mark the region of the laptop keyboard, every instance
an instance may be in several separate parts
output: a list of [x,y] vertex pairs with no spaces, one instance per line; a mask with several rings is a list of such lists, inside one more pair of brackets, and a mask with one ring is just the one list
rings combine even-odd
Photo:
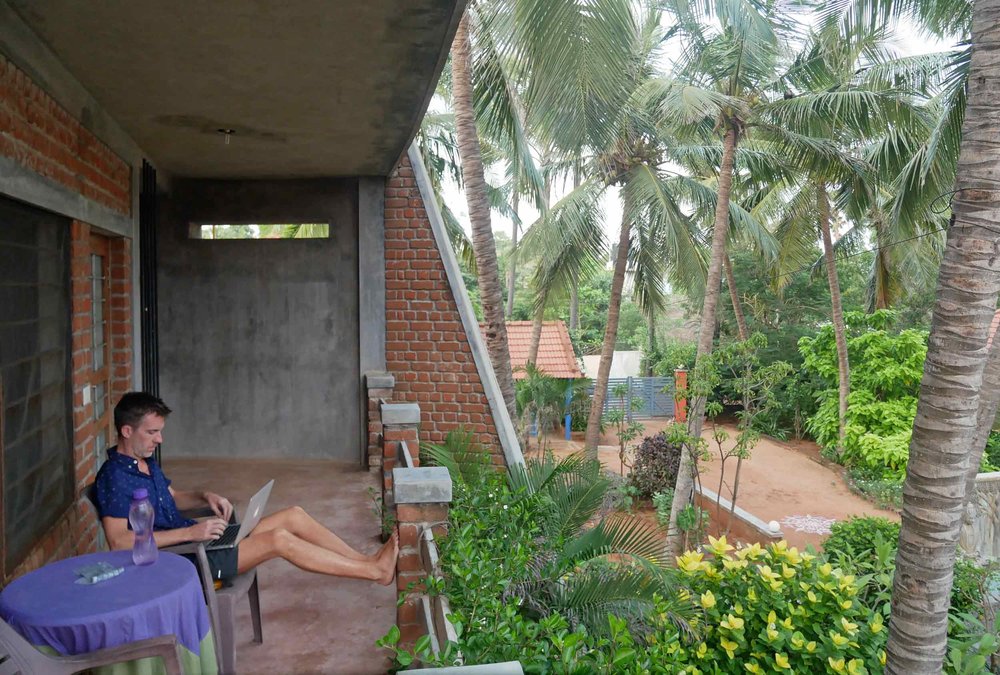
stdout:
[[222,535],[217,539],[211,542],[210,546],[214,547],[225,546],[234,543],[238,534],[240,529],[240,525],[228,525]]

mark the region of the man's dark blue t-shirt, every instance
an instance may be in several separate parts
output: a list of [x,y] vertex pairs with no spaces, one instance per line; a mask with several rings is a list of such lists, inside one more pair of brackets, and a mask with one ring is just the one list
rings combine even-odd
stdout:
[[114,517],[127,519],[133,491],[140,488],[146,488],[155,513],[154,530],[167,530],[194,525],[196,521],[182,517],[173,498],[168,489],[171,481],[167,479],[158,465],[152,458],[146,460],[150,474],[146,475],[140,471],[136,460],[117,451],[117,445],[108,450],[109,457],[99,471],[95,482],[96,498],[100,517]]

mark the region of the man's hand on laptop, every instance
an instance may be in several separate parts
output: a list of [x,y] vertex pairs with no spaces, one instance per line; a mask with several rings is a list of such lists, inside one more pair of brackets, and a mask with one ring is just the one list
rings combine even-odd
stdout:
[[227,527],[227,521],[220,518],[210,518],[189,527],[190,541],[204,542],[213,541],[221,536]]
[[204,499],[216,514],[221,518],[228,522],[233,512],[233,506],[229,500],[215,493],[209,492],[204,492]]

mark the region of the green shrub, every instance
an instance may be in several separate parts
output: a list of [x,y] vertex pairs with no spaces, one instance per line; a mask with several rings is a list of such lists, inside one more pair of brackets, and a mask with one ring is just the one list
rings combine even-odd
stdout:
[[863,585],[856,577],[808,553],[800,553],[783,541],[763,549],[757,544],[734,550],[723,538],[710,540],[711,559],[700,552],[687,552],[677,563],[692,596],[704,612],[703,622],[695,626],[697,636],[691,644],[678,646],[679,661],[716,673],[762,673],[781,672],[818,673],[881,673],[888,627],[882,611],[874,611],[856,599]]
[[1000,432],[994,430],[988,437],[984,452],[983,461],[984,466],[983,470],[988,471],[996,471],[1000,470]]
[[657,434],[645,438],[635,450],[631,472],[628,478],[629,484],[636,488],[641,498],[651,498],[654,494],[674,487],[680,463],[683,448],[680,436],[681,428],[686,435],[683,425],[674,425],[682,427],[677,429],[672,427]]
[[823,551],[831,560],[839,560],[843,555],[855,561],[874,558],[875,543],[878,538],[896,548],[900,531],[900,525],[885,518],[865,516],[866,517],[853,517],[847,520],[834,523],[831,529],[831,535],[823,542]]

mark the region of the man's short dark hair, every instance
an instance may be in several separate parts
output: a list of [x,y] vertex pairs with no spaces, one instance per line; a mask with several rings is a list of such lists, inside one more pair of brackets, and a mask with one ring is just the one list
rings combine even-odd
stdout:
[[129,392],[124,394],[114,409],[114,419],[116,429],[120,435],[122,428],[127,425],[136,429],[146,415],[152,413],[160,417],[166,418],[171,412],[170,408],[159,398],[150,393],[142,392]]

